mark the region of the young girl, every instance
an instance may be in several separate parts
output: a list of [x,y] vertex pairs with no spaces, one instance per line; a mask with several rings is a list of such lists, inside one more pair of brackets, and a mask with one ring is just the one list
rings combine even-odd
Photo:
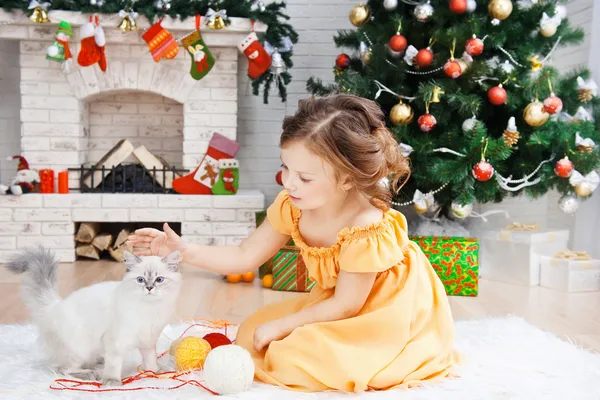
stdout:
[[[138,255],[165,254],[178,249],[182,252],[183,262],[221,274],[234,274],[256,269],[292,238],[300,250],[311,278],[317,282],[310,294],[263,307],[241,324],[236,341],[253,355],[258,380],[291,389],[305,391],[337,390],[351,392],[407,387],[447,377],[458,359],[453,347],[455,331],[449,303],[443,286],[421,249],[408,239],[406,221],[403,215],[390,207],[392,193],[409,171],[406,160],[399,153],[397,143],[385,127],[382,113],[377,104],[369,100],[345,94],[300,101],[296,115],[285,118],[280,142],[284,189],[268,209],[266,221],[239,246],[203,246],[185,243],[166,223],[163,231],[146,228],[138,230],[129,238]],[[388,185],[381,181],[386,177],[391,178]]]

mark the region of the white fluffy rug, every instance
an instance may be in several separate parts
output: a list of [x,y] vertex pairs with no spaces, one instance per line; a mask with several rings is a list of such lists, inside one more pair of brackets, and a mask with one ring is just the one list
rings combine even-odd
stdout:
[[[250,391],[234,396],[224,398],[273,400],[286,399],[390,399],[442,399],[447,400],[464,399],[600,399],[600,355],[585,351],[548,333],[544,332],[516,317],[457,322],[457,347],[467,358],[467,363],[461,370],[461,378],[449,380],[436,386],[420,388],[405,391],[373,392],[358,394],[344,394],[332,392],[315,394],[308,394],[284,391],[274,387],[255,383]],[[32,326],[0,325],[0,399],[48,400],[53,399],[118,399],[125,400],[202,399],[214,397],[200,388],[189,386],[172,391],[144,390],[135,392],[99,393],[86,393],[49,390],[48,386],[56,377],[41,364],[39,355],[35,351],[36,330]],[[139,360],[133,355],[128,361],[130,373]]]

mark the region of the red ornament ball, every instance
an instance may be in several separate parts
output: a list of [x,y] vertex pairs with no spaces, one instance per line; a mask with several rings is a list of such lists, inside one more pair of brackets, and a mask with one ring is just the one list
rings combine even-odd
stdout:
[[568,159],[568,157],[564,157],[564,158],[556,162],[555,166],[554,171],[556,175],[562,178],[567,178],[571,176],[574,170],[574,166],[573,162]]
[[544,100],[543,105],[543,110],[549,114],[554,114],[559,112],[562,110],[563,106],[562,100],[558,97],[553,94],[552,94]]
[[279,171],[276,175],[275,179],[278,185],[283,186],[282,177],[282,171]]
[[347,54],[343,53],[339,55],[338,55],[336,59],[336,67],[339,69],[346,69],[350,64],[351,59],[350,58]]
[[219,346],[232,344],[231,340],[226,336],[223,334],[215,332],[206,335],[202,338],[205,340],[210,344],[212,350]]
[[415,56],[415,60],[418,66],[421,67],[425,67],[430,65],[433,61],[433,55],[432,51],[428,48],[424,49],[422,49],[418,51],[417,55]]
[[482,182],[487,181],[492,177],[494,173],[494,169],[492,165],[486,161],[482,160],[473,167],[472,172],[475,179]]
[[419,117],[418,121],[417,121],[420,128],[423,132],[428,132],[430,131],[435,127],[437,123],[436,118],[432,115],[428,113],[425,114]]
[[488,92],[488,98],[491,103],[495,105],[501,105],[505,103],[507,99],[507,93],[505,89],[500,85],[498,86],[492,87]]
[[397,34],[391,37],[388,43],[390,49],[396,52],[401,52],[405,50],[407,46],[407,42],[406,38],[402,35],[398,33]]
[[464,13],[467,9],[467,1],[465,0],[450,0],[449,7],[449,8],[453,13],[458,14]]
[[456,61],[452,59],[450,60],[449,60],[444,64],[443,69],[446,75],[451,78],[454,79],[458,78],[462,73],[462,68],[460,64]]
[[479,55],[483,53],[484,48],[484,44],[482,40],[478,38],[474,37],[469,39],[468,39],[465,44],[465,50],[469,55],[474,57]]

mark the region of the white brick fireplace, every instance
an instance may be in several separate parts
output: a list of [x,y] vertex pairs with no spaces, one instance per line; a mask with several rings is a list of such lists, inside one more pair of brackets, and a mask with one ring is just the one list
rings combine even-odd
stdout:
[[[107,70],[103,73],[97,66],[79,67],[76,60],[79,49],[79,26],[89,18],[76,12],[50,11],[51,24],[35,24],[19,13],[11,14],[0,11],[0,21],[17,21],[10,25],[0,27],[0,38],[19,41],[21,152],[33,169],[50,168],[57,171],[93,164],[120,139],[127,139],[135,146],[144,145],[153,153],[179,168],[193,169],[203,157],[214,131],[236,140],[238,101],[238,45],[251,30],[250,20],[233,18],[230,26],[216,32],[203,25],[201,29],[205,42],[215,57],[215,65],[208,75],[198,81],[190,77],[191,57],[180,45],[178,55],[172,60],[154,61],[141,35],[150,24],[143,18],[137,19],[140,31],[124,33],[117,29],[115,20],[105,23]],[[63,262],[75,259],[73,235],[75,222],[181,222],[182,234],[190,241],[211,244],[237,243],[254,229],[254,211],[264,209],[264,195],[257,191],[242,191],[234,196],[204,196],[161,194],[124,194],[72,193],[64,195],[29,194],[18,197],[0,197],[0,263],[24,246],[40,243],[56,250]],[[70,22],[75,35],[70,42],[74,62],[68,75],[62,72],[60,64],[45,59],[46,49],[54,39],[58,21],[65,19]],[[194,30],[194,21],[165,18],[162,24],[177,39]],[[70,173],[70,187],[78,187],[77,174]],[[265,26],[256,24],[256,31],[265,31]]]

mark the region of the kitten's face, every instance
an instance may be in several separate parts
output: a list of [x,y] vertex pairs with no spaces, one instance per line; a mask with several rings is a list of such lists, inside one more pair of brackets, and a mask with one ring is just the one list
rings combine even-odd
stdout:
[[157,300],[178,296],[181,277],[179,270],[180,256],[179,252],[175,252],[163,258],[155,256],[138,257],[125,251],[124,258],[124,262],[127,268],[123,280],[124,284],[134,293],[148,301]]

